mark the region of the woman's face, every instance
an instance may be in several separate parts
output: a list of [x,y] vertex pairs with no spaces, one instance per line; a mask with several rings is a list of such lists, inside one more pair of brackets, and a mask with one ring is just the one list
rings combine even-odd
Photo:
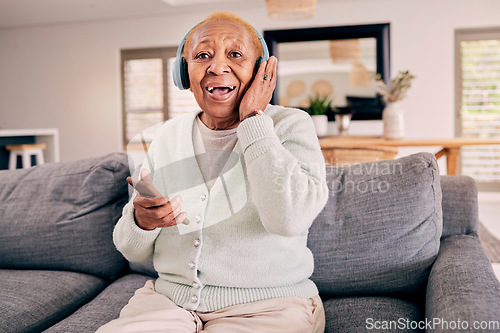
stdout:
[[190,87],[200,108],[211,117],[219,119],[226,119],[239,116],[239,104],[244,94],[250,85],[258,55],[251,36],[244,28],[229,22],[210,22],[195,30],[190,39],[186,55],[190,83]]

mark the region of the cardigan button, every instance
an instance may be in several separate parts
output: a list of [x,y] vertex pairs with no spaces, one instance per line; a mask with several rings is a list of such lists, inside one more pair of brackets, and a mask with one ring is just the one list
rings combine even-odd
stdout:
[[198,215],[195,217],[196,223],[201,223],[202,219],[200,215]]
[[192,261],[191,260],[188,264],[188,265],[190,269],[194,269],[196,266],[196,264]]
[[192,285],[194,289],[198,289],[200,286],[200,284],[198,282],[194,281],[193,281]]
[[198,239],[196,239],[193,241],[193,245],[196,247],[198,247],[201,243],[202,242]]
[[202,194],[200,197],[200,198],[203,202],[207,197],[207,195],[206,194]]
[[198,302],[198,298],[195,294],[193,297],[192,295],[191,302],[194,303]]

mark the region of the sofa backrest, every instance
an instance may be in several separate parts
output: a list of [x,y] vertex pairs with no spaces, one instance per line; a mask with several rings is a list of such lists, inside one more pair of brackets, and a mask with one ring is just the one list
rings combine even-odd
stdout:
[[52,269],[78,271],[109,278],[116,276],[126,267],[127,262],[116,249],[112,240],[112,232],[115,224],[121,215],[122,208],[128,199],[127,184],[125,180],[129,172],[126,153],[115,153],[102,157],[82,160],[69,163],[51,163],[24,170],[0,171],[0,267],[20,269]]
[[420,153],[394,160],[359,164],[348,167],[327,167],[327,180],[330,191],[327,204],[309,230],[308,245],[314,255],[315,269],[311,278],[317,285],[321,294],[342,295],[408,293],[407,294],[419,293],[426,284],[430,268],[438,253],[442,228],[441,192],[438,165],[433,155],[428,153]]

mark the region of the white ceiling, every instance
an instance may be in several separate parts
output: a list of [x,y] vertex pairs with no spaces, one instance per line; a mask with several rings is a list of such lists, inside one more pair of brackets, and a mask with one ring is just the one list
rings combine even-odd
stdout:
[[213,5],[217,4],[217,11],[223,8],[230,10],[243,6],[254,5],[258,1],[264,6],[264,0],[4,0],[0,0],[0,29],[4,29],[28,26],[102,20],[131,18],[164,15],[171,15],[192,10],[213,12]]

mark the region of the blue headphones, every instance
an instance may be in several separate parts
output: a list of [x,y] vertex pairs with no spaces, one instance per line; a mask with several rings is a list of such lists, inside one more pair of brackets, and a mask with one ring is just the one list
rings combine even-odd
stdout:
[[[178,88],[182,90],[189,89],[190,85],[188,71],[188,66],[186,61],[184,57],[182,56],[184,45],[189,34],[194,28],[192,28],[186,35],[183,39],[178,48],[176,58],[173,65],[173,79],[174,83]],[[256,64],[256,69],[260,65],[262,61],[267,61],[269,58],[269,51],[266,43],[262,36],[257,29],[254,29],[262,45],[263,51],[263,57],[259,57]]]

